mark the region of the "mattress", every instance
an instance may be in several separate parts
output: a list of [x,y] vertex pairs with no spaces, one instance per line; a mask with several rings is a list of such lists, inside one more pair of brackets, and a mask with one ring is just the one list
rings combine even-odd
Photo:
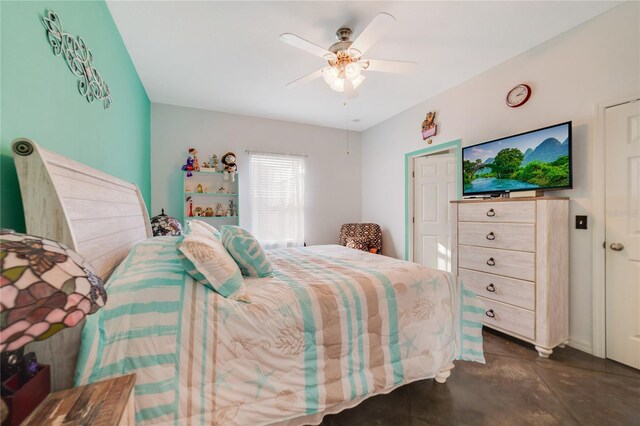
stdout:
[[183,270],[175,252],[175,237],[154,237],[135,246],[107,283],[108,305],[86,320],[75,378],[76,386],[130,373],[137,373],[135,392],[136,422],[140,424],[211,424],[238,425],[319,423],[323,415],[339,411],[375,394],[385,393],[405,383],[430,377],[451,367],[455,359],[483,362],[481,330],[482,309],[477,299],[449,273],[433,270],[416,264],[334,245],[267,251],[274,268],[274,278],[245,278],[251,303],[228,300],[196,282]]

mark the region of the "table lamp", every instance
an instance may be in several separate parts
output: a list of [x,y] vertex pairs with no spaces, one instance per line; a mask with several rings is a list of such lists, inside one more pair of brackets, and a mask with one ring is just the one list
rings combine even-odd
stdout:
[[[88,262],[79,254],[62,244],[51,240],[2,229],[0,235],[0,342],[2,385],[2,397],[11,409],[14,423],[19,423],[10,402],[39,370],[33,353],[24,355],[24,346],[33,341],[45,340],[64,328],[77,326],[87,315],[92,314],[106,304],[107,296],[100,277],[96,276]],[[50,392],[47,388],[42,399]],[[30,414],[21,412],[20,417]],[[46,383],[50,380],[47,374]]]

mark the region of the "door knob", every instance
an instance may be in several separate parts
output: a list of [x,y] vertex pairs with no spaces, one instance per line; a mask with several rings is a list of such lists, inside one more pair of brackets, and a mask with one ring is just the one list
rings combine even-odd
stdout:
[[624,249],[624,245],[623,244],[618,242],[615,242],[610,245],[610,248],[615,251],[621,251]]

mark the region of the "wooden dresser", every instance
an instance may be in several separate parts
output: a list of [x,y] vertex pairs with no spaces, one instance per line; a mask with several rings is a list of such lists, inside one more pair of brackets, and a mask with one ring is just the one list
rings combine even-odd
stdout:
[[479,295],[485,307],[484,325],[534,344],[540,356],[547,358],[556,346],[564,346],[569,339],[568,302],[569,254],[568,250],[569,198],[551,197],[530,198],[504,198],[488,200],[460,200],[451,202],[452,244],[452,270],[457,272],[465,286]]

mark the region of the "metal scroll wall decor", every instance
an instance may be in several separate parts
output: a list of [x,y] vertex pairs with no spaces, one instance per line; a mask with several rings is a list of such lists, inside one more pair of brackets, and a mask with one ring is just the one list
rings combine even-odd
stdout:
[[105,110],[111,106],[112,100],[108,85],[104,80],[98,70],[93,66],[93,55],[81,37],[74,38],[70,33],[63,32],[61,22],[57,14],[52,11],[47,11],[46,15],[43,19],[43,23],[46,29],[48,40],[52,48],[53,52],[56,56],[62,55],[71,72],[80,78],[78,82],[78,88],[81,95],[85,97],[89,103],[93,103],[97,99],[102,101]]

